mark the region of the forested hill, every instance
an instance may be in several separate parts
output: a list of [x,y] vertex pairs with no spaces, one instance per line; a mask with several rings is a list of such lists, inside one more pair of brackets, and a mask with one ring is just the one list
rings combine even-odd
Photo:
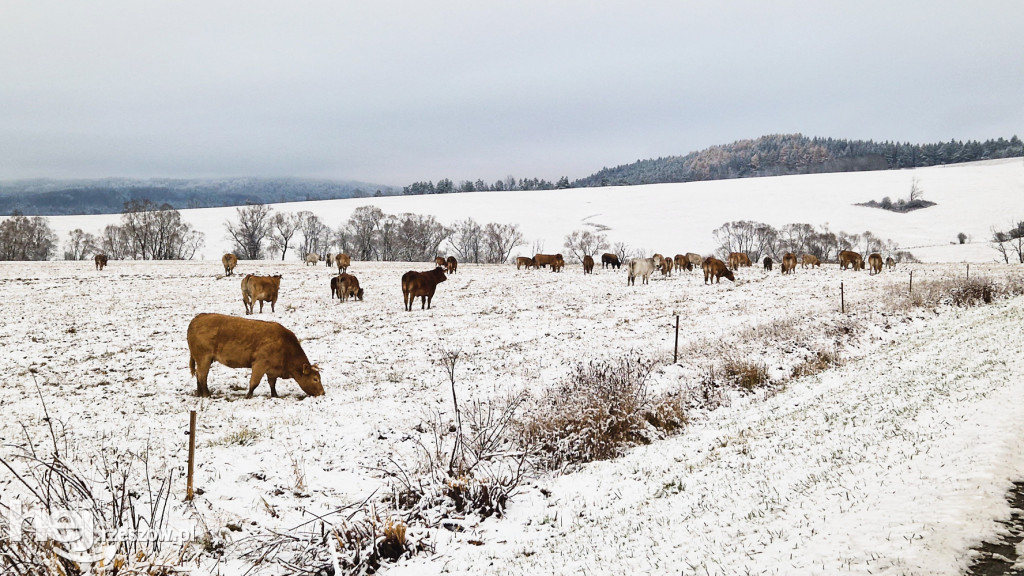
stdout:
[[8,215],[15,211],[32,215],[96,214],[121,212],[126,201],[133,199],[149,199],[159,205],[166,203],[177,209],[242,205],[249,203],[263,203],[319,200],[396,194],[396,190],[390,187],[360,182],[285,178],[149,179],[108,178],[91,180],[28,180],[0,182],[0,215]]
[[696,181],[797,174],[878,170],[939,165],[1020,156],[1024,155],[1021,141],[1016,135],[1009,139],[1000,138],[996,140],[918,144],[806,137],[800,134],[766,136],[712,147],[685,155],[638,161],[612,168],[605,168],[592,175],[572,182],[572,187],[584,187]]

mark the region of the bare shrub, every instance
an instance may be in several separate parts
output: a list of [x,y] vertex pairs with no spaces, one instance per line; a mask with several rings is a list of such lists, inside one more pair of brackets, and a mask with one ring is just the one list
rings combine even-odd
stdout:
[[[15,576],[76,575],[89,573],[93,563],[100,561],[122,573],[137,573],[136,568],[151,573],[169,573],[193,558],[188,541],[166,541],[173,469],[161,470],[151,469],[148,449],[140,454],[114,445],[101,447],[96,455],[80,456],[70,450],[75,443],[61,421],[50,417],[43,402],[43,421],[47,423],[47,441],[33,441],[26,426],[26,443],[9,455],[0,455],[0,465],[10,476],[5,491],[12,497],[0,505],[0,517],[6,517],[11,522],[0,522],[0,572]],[[26,516],[31,522],[21,522]]]
[[813,353],[811,357],[798,364],[792,368],[791,377],[796,378],[811,376],[830,369],[840,364],[840,358],[838,350],[832,351],[823,349],[819,349]]
[[765,364],[754,362],[741,358],[730,356],[721,361],[710,373],[710,377],[719,381],[722,385],[742,390],[747,392],[751,392],[758,388],[767,386],[770,382]]
[[618,360],[593,362],[579,365],[569,377],[540,398],[534,411],[525,423],[524,434],[530,443],[539,446],[538,460],[541,466],[551,469],[557,469],[567,465],[612,458],[620,455],[628,447],[649,442],[648,417],[655,421],[670,421],[675,428],[681,425],[680,408],[666,402],[657,413],[652,413],[648,393],[648,381],[654,363],[635,356],[629,355]]

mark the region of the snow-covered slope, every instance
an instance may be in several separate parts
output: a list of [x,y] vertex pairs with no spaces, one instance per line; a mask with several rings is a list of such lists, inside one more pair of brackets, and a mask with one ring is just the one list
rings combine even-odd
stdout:
[[[1024,161],[1020,158],[907,170],[791,176],[691,183],[524,192],[482,193],[321,201],[273,205],[276,210],[314,212],[333,228],[345,222],[356,206],[375,205],[391,215],[408,212],[433,215],[446,225],[470,216],[479,222],[519,223],[529,245],[519,248],[525,254],[538,239],[550,251],[560,250],[566,235],[589,224],[606,226],[610,242],[626,242],[630,247],[672,254],[686,252],[708,253],[715,248],[712,230],[731,220],[755,220],[778,226],[790,223],[827,224],[831,230],[858,233],[866,231],[898,243],[924,261],[992,261],[996,253],[985,244],[992,226],[1005,229],[1013,219],[1024,219]],[[217,259],[230,248],[223,224],[236,213],[234,208],[182,210],[183,218],[207,235],[202,258]],[[889,196],[893,200],[907,197],[915,177],[924,197],[938,205],[904,214],[853,205]],[[50,221],[62,240],[74,227],[95,233],[107,224],[119,222],[119,215],[53,217]],[[953,246],[960,231],[972,238],[973,243]]]

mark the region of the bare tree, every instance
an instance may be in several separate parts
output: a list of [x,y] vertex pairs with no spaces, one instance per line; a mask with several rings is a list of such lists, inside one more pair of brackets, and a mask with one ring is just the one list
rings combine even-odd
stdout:
[[488,223],[483,231],[484,241],[484,260],[488,263],[506,263],[513,249],[526,242],[517,224],[506,224]]
[[437,254],[440,244],[452,235],[452,231],[438,222],[434,216],[426,216],[409,213],[404,213],[400,218],[398,234],[398,258],[407,261],[432,261]]
[[69,233],[64,246],[64,260],[83,260],[98,252],[98,243],[96,237],[78,228]]
[[754,261],[760,260],[763,255],[770,254],[778,250],[777,246],[779,237],[777,231],[770,225],[758,222],[748,221],[732,221],[724,224],[712,233],[719,244],[718,253],[720,258],[727,258],[730,253],[735,252],[745,253]]
[[100,240],[100,250],[111,259],[124,259],[129,257],[131,242],[126,229],[122,226],[114,224],[110,224],[105,227]]
[[1000,256],[1005,263],[1009,263],[1012,255],[1019,263],[1024,263],[1024,221],[1020,221],[1010,227],[1009,231],[997,231],[993,226],[992,231],[992,238],[990,242],[993,248],[999,252]]
[[483,249],[483,230],[479,224],[470,217],[463,221],[457,222],[452,226],[452,232],[448,240],[448,246],[459,260],[465,262],[480,263]]
[[629,246],[624,242],[616,242],[613,247],[612,250],[616,255],[621,263],[626,263],[630,250]]
[[375,245],[381,221],[384,217],[382,210],[374,206],[361,206],[354,210],[349,220],[348,226],[351,238],[353,255],[357,260],[372,260],[376,258],[376,250]]
[[54,254],[57,248],[57,237],[50,227],[48,219],[39,216],[31,217],[24,216],[18,211],[14,211],[13,215],[0,223],[0,260],[47,260]]
[[298,256],[301,260],[308,254],[321,254],[325,253],[331,241],[331,235],[330,230],[322,221],[318,216],[309,211],[301,211],[296,214],[297,222],[297,228],[303,235],[303,239]]
[[281,253],[281,261],[285,260],[287,250],[291,247],[290,242],[298,230],[299,226],[299,217],[293,213],[289,213],[277,212],[271,219],[271,242],[275,249]]
[[585,256],[594,256],[600,251],[609,248],[606,236],[602,234],[595,233],[589,230],[575,230],[565,237],[564,247],[570,255],[570,260],[577,262],[582,261]]
[[237,208],[237,214],[238,222],[227,221],[225,224],[229,237],[234,243],[236,255],[241,259],[252,260],[257,260],[262,257],[264,249],[264,243],[271,234],[270,216],[271,208],[264,204],[251,204],[246,206]]

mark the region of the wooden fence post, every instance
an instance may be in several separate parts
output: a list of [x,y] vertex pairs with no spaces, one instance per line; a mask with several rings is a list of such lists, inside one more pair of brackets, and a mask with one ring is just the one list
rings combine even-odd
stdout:
[[196,432],[197,414],[195,410],[190,410],[189,440],[187,474],[187,484],[185,501],[193,501],[193,485],[195,454],[195,442]]
[[675,334],[674,357],[673,364],[677,363],[678,359],[678,353],[679,331],[679,316],[677,313],[676,318]]
[[841,313],[845,314],[845,301],[844,286],[843,282],[841,282]]
[[912,271],[911,269],[910,274],[909,293],[912,294],[913,276],[913,269]]

